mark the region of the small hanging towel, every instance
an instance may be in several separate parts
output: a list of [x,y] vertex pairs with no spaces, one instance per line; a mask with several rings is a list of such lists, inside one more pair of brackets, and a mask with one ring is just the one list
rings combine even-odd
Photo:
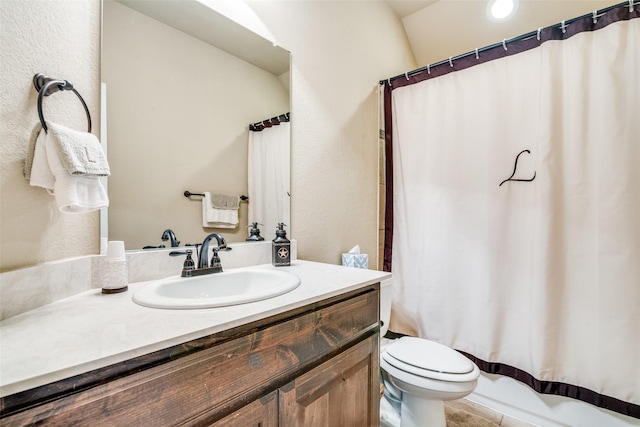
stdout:
[[25,164],[24,173],[26,178],[31,186],[40,187],[46,189],[49,194],[54,195],[55,178],[49,166],[46,148],[46,139],[47,135],[43,130],[39,122],[36,128],[32,134]]
[[212,194],[209,192],[204,192],[202,203],[203,227],[208,228],[237,228],[238,224],[238,211],[240,200],[239,196],[235,196],[220,194]]
[[32,135],[25,165],[25,177],[29,179],[30,185],[44,188],[55,197],[58,208],[63,212],[74,213],[90,212],[108,206],[108,197],[99,177],[110,175],[109,167],[101,146],[97,138],[89,133],[76,131],[47,121],[49,132],[45,133],[42,129],[38,132],[34,131]]
[[56,142],[55,145],[59,159],[66,170],[70,175],[79,176],[110,176],[110,171],[109,166],[101,145],[96,136],[90,133],[78,131],[71,129],[55,123],[47,122],[48,131]]

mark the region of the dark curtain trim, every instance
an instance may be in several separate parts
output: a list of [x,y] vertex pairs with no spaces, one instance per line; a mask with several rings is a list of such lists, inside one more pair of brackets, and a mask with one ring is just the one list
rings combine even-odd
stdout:
[[[565,22],[565,33],[559,25],[543,28],[540,32],[540,41],[537,31],[506,41],[507,51],[502,43],[478,50],[478,60],[474,51],[449,60],[442,61],[429,67],[426,67],[379,82],[384,85],[385,143],[385,186],[386,190],[383,271],[392,272],[392,251],[394,218],[393,207],[393,164],[392,91],[397,88],[407,86],[490,61],[522,52],[538,47],[544,42],[550,40],[564,40],[581,32],[598,30],[618,21],[630,20],[640,17],[640,4],[634,4],[633,11],[629,11],[629,5],[627,1],[598,12],[598,14],[606,12],[593,23],[593,15],[587,15]],[[538,380],[526,372],[505,364],[485,362],[471,355],[461,352],[475,362],[482,371],[511,377],[528,385],[537,392],[543,394],[552,394],[576,399],[622,414],[640,419],[640,406],[597,393],[588,389],[564,383]]]
[[[635,418],[640,419],[640,405],[629,403],[609,396],[603,395],[589,389],[561,382],[547,381],[538,380],[528,373],[524,371],[509,365],[495,362],[487,362],[461,350],[455,349],[476,364],[482,371],[487,373],[508,376],[527,385],[537,393],[561,396],[573,398],[608,410]],[[384,337],[390,339],[397,339],[408,335],[388,330]]]
[[391,87],[385,85],[384,90],[384,101],[385,151],[385,211],[383,261],[383,271],[391,272],[392,264],[392,250],[394,217],[393,206],[393,171],[392,118]]
[[640,419],[640,405],[627,402],[608,396],[600,394],[592,390],[585,388],[565,383],[552,381],[541,381],[524,371],[509,365],[493,362],[487,362],[463,351],[456,350],[471,360],[483,371],[491,374],[495,374],[507,376],[526,384],[536,392],[542,394],[554,395],[573,398],[593,405],[635,418]]
[[596,31],[616,22],[640,18],[640,2],[636,2],[631,13],[629,9],[629,3],[625,2],[597,12],[596,23],[591,13],[565,22],[564,31],[561,23],[551,26],[486,47],[478,49],[477,57],[475,51],[467,53],[438,62],[427,67],[423,67],[379,82],[391,87],[391,90],[425,81],[491,61],[523,52],[539,47],[546,41],[555,40],[565,40],[577,34],[584,32]]
[[290,121],[290,113],[288,112],[276,117],[259,122],[253,123],[249,125],[249,131],[259,132],[265,129],[270,127],[279,125],[281,123]]

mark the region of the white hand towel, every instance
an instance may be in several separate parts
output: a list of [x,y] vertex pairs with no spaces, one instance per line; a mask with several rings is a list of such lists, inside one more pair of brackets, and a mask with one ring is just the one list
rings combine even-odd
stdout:
[[34,127],[30,136],[23,172],[26,180],[30,182],[31,174],[31,170],[33,163],[33,159],[35,152],[36,141],[42,128],[40,123],[38,122]]
[[51,172],[55,177],[54,193],[58,207],[62,212],[75,213],[81,213],[93,211],[104,207],[108,207],[108,198],[105,190],[98,176],[74,175],[69,174],[59,158],[57,148],[58,140],[52,132],[48,132],[45,139],[46,155]]
[[46,137],[47,135],[40,126],[40,131],[35,136],[34,147],[32,157],[29,153],[25,165],[25,175],[29,180],[30,185],[45,188],[50,195],[54,193],[55,178],[48,163],[46,143]]
[[73,176],[66,173],[56,175],[55,190],[55,194],[56,202],[60,211],[70,213],[81,213],[94,211],[109,206],[108,197],[99,177],[93,176]]
[[69,174],[74,175],[105,176],[110,176],[110,169],[107,160],[100,143],[96,136],[90,133],[86,132],[77,131],[52,122],[47,122],[48,132],[56,141],[55,147],[61,163]]
[[218,209],[213,207],[212,202],[212,195],[208,192],[204,192],[204,196],[202,200],[202,205],[203,227],[208,228],[226,228],[228,229],[237,228],[238,224],[238,209]]
[[214,194],[210,194],[210,205],[214,208],[219,209],[230,210],[235,209],[236,211],[239,207],[240,197],[236,195]]

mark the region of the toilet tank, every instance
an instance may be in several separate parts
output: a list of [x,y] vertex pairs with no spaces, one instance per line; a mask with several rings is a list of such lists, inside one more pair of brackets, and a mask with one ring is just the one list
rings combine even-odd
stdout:
[[391,308],[392,292],[392,288],[393,278],[389,278],[391,279],[383,280],[380,284],[380,318],[381,322],[380,337],[384,337],[388,329],[390,320]]

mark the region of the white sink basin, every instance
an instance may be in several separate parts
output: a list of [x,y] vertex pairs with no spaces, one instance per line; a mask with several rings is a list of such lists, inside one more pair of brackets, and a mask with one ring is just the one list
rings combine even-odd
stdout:
[[155,308],[180,309],[192,309],[228,306],[258,301],[278,296],[291,291],[299,286],[301,282],[299,277],[289,272],[273,270],[248,269],[246,270],[234,270],[194,277],[174,277],[156,281],[142,287],[133,294],[133,301],[140,305]]

